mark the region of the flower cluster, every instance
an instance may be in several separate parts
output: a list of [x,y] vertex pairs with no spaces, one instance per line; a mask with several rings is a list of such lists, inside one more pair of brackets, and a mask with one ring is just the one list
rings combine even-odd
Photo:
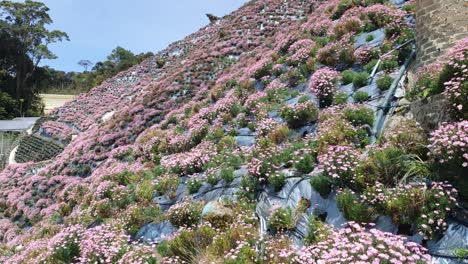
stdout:
[[312,92],[320,99],[320,103],[326,104],[330,104],[336,91],[336,83],[339,76],[338,72],[330,68],[325,67],[316,71],[312,76],[308,85]]
[[160,162],[162,166],[168,169],[184,173],[196,172],[206,163],[214,156],[216,148],[214,144],[210,142],[203,142],[198,145],[189,151],[181,153],[174,154],[162,157]]
[[339,64],[347,65],[353,63],[355,59],[354,56],[354,48],[351,36],[352,36],[352,33],[349,33],[342,36],[341,39],[329,43],[317,51],[317,60],[322,63],[326,65],[334,67]]
[[364,65],[368,63],[369,62],[373,55],[373,48],[370,46],[361,46],[354,51],[354,56],[356,59],[356,61]]
[[359,162],[359,152],[349,146],[330,146],[327,151],[328,152],[322,154],[317,157],[319,162],[320,167],[324,170],[325,175],[333,179],[334,182],[339,186],[345,186],[350,183],[355,183],[356,172]]
[[185,200],[170,207],[167,213],[169,221],[174,225],[178,227],[184,226],[189,227],[197,224],[200,220],[203,207],[203,204],[199,202],[195,202],[190,200]]
[[437,158],[440,163],[453,165],[456,167],[468,167],[468,121],[461,121],[461,122],[441,124],[440,128],[432,132],[429,140],[430,142],[429,148],[432,150],[430,154]]
[[406,242],[406,237],[391,234],[374,229],[367,230],[359,225],[351,222],[348,227],[336,230],[330,230],[326,239],[310,246],[299,248],[296,252],[295,262],[302,264],[327,263],[418,263],[416,264],[430,263],[431,257],[425,253],[427,251],[421,246],[412,242]]
[[73,133],[74,135],[74,130],[72,129],[68,126],[64,124],[53,121],[45,121],[41,126],[42,131],[47,135],[52,137],[52,138],[60,140],[67,141],[71,140]]
[[276,121],[270,118],[266,118],[258,122],[256,126],[256,134],[261,137],[265,137],[279,125]]
[[311,55],[312,49],[316,46],[315,42],[309,39],[303,39],[296,41],[293,45],[292,44],[287,52],[292,55],[288,58],[288,59],[290,63],[295,64],[305,61]]
[[280,110],[280,116],[287,122],[289,126],[293,128],[297,128],[314,121],[318,120],[318,109],[312,101],[308,100],[307,101],[293,105],[288,105],[284,107]]

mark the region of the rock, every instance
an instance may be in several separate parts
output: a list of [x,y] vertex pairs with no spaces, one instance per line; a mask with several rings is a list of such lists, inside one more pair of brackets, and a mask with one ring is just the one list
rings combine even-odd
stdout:
[[247,127],[243,128],[241,128],[237,130],[239,136],[252,136],[253,134],[253,132]]
[[376,80],[375,78],[371,84],[360,88],[356,90],[356,92],[359,91],[367,92],[370,98],[376,97],[380,95],[380,89],[377,87]]
[[288,100],[285,101],[286,104],[290,105],[294,105],[298,103],[299,99],[299,97],[296,97],[292,98]]
[[376,229],[386,232],[388,232],[393,234],[397,234],[398,228],[398,226],[394,225],[390,217],[388,216],[379,216],[376,222]]
[[255,137],[253,136],[236,136],[236,143],[240,146],[251,146],[255,144]]
[[354,90],[353,85],[351,82],[350,84],[344,85],[340,85],[339,89],[340,91],[341,92],[346,94],[349,95],[353,94]]
[[[383,42],[385,38],[385,33],[383,27],[382,29],[378,29],[371,32],[365,33],[363,33],[355,37],[355,42],[353,47],[358,48],[362,46],[367,46],[376,47],[380,46]],[[366,41],[367,36],[368,36],[371,35],[374,37],[372,41]]]
[[[437,262],[432,262],[435,263],[453,264],[458,263],[467,263],[468,259],[462,260],[457,260],[454,254],[454,250],[459,249],[468,249],[468,227],[458,223],[454,222],[449,222],[447,230],[442,238],[436,241],[428,241],[429,254],[436,255]],[[446,257],[440,257],[442,256],[448,256]]]
[[220,203],[216,201],[212,201],[205,205],[205,206],[202,211],[202,220],[205,221],[209,222],[213,227],[218,228],[226,227],[228,225],[233,222],[234,218],[234,213],[231,209],[224,206]]
[[176,231],[176,228],[168,221],[164,221],[164,222],[156,224],[154,223],[150,223],[145,225],[139,230],[135,236],[136,239],[146,242],[157,242],[157,243],[161,242],[165,240],[172,234]]

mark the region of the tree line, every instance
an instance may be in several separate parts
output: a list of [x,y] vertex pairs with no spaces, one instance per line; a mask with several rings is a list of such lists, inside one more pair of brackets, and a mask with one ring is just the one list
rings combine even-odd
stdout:
[[44,59],[57,59],[56,55],[48,48],[50,44],[62,41],[69,41],[68,35],[64,32],[57,30],[49,30],[48,25],[54,23],[49,14],[49,9],[44,3],[28,0],[21,2],[14,2],[2,0],[0,4],[0,119],[6,119],[21,116],[41,116],[44,108],[38,93],[50,92],[61,93],[73,93],[84,92],[97,85],[106,79],[142,61],[153,54],[149,52],[147,53],[135,54],[121,47],[116,47],[105,61],[94,63],[88,60],[82,60],[77,63],[84,68],[84,72],[65,72],[46,66],[39,66]]

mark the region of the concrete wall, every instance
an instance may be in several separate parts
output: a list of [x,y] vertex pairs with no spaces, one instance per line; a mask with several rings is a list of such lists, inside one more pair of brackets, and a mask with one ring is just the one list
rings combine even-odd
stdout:
[[416,16],[417,46],[417,53],[416,66],[423,65],[435,61],[437,57],[452,47],[455,42],[465,37],[468,37],[468,0],[416,0],[417,5]]

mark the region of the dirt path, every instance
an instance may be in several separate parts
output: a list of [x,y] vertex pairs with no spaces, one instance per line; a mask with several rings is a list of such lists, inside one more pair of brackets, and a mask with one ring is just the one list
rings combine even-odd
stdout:
[[45,105],[45,114],[48,114],[53,108],[58,107],[63,105],[67,102],[72,100],[76,95],[69,95],[51,94],[39,94],[42,99]]

